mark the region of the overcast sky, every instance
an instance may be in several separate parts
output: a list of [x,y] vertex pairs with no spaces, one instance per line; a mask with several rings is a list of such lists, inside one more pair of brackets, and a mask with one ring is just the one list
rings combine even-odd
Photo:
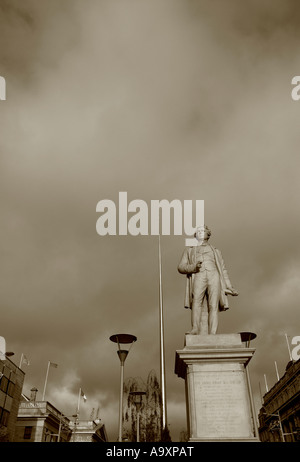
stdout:
[[[0,101],[1,154],[0,204],[1,208],[0,333],[6,339],[7,349],[15,352],[14,361],[18,365],[23,352],[31,362],[30,366],[22,365],[25,372],[24,392],[29,395],[31,387],[37,387],[41,400],[48,360],[59,365],[49,373],[46,399],[67,414],[75,413],[79,387],[84,390],[88,400],[80,407],[80,418],[89,418],[94,407],[107,428],[109,441],[116,441],[118,432],[119,364],[115,345],[108,338],[114,333],[130,333],[138,337],[125,363],[125,378],[138,376],[145,380],[153,368],[159,377],[158,236],[99,236],[96,231],[96,204],[103,199],[111,199],[118,205],[118,192],[128,191],[128,200],[143,199],[148,205],[153,199],[205,200],[205,222],[212,229],[211,243],[221,250],[232,282],[241,295],[230,299],[230,310],[220,314],[219,333],[256,332],[256,353],[249,366],[257,411],[261,404],[259,386],[265,392],[264,373],[270,388],[276,381],[275,360],[281,376],[289,359],[285,333],[291,338],[299,335],[300,261],[299,173],[300,103],[291,99],[291,77],[300,74],[299,35],[300,3],[296,0],[97,0],[0,0],[0,73],[7,81],[6,101]],[[184,381],[174,373],[175,351],[183,348],[184,334],[190,327],[190,314],[183,306],[185,278],[176,271],[185,243],[185,236],[162,236],[162,252],[168,423],[174,441],[178,441],[180,431],[186,428]]]

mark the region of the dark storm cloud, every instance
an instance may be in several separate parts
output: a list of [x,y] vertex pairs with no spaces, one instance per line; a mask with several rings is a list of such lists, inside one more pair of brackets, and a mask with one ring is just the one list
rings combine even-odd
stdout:
[[[138,337],[126,364],[128,376],[141,375],[145,379],[152,368],[159,372],[157,239],[153,237],[100,237],[96,232],[96,203],[105,198],[118,202],[118,191],[128,191],[128,200],[143,199],[149,204],[151,199],[205,199],[205,218],[213,233],[211,242],[221,249],[231,277],[241,295],[231,302],[231,309],[220,317],[220,332],[252,330],[258,334],[256,345],[258,350],[251,370],[255,386],[275,358],[284,367],[284,332],[299,336],[296,326],[297,301],[299,297],[299,251],[296,245],[299,233],[298,201],[299,193],[298,122],[299,108],[290,96],[292,76],[299,74],[298,27],[299,3],[294,1],[164,1],[45,1],[0,1],[1,15],[0,40],[1,74],[7,78],[7,101],[1,105],[1,284],[1,333],[19,358],[22,352],[30,356],[31,366],[26,371],[25,389],[36,385],[41,392],[48,359],[59,363],[59,369],[50,372],[49,395],[59,407],[76,405],[78,387],[82,386],[89,399],[82,411],[89,415],[92,407],[101,406],[103,419],[114,438],[117,409],[111,404],[118,396],[118,358],[108,336],[119,331],[128,331]],[[176,269],[184,244],[182,237],[163,237],[162,243],[169,418],[175,433],[185,427],[183,381],[174,375],[174,350],[182,348],[184,333],[190,325],[189,313],[183,308],[184,279]]]

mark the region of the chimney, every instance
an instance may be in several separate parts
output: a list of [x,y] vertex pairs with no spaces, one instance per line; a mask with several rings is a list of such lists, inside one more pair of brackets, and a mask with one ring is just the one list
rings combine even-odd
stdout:
[[34,403],[36,402],[36,398],[38,390],[37,388],[32,388],[31,390],[30,401]]

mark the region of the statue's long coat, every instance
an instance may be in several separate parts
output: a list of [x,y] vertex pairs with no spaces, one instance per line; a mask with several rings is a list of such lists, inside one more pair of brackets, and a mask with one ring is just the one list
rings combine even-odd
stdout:
[[[184,251],[180,262],[178,266],[178,271],[183,274],[187,274],[186,288],[185,295],[185,308],[192,308],[193,291],[194,277],[197,262],[196,257],[196,246],[192,247],[187,247]],[[214,253],[217,268],[219,273],[221,286],[219,306],[219,310],[222,311],[229,309],[228,297],[225,292],[226,289],[230,289],[232,287],[224,261],[222,255],[220,251],[214,247],[210,245],[210,246]]]

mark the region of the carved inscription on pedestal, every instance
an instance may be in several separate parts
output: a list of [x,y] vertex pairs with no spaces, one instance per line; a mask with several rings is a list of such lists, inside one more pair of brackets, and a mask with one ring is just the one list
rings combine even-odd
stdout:
[[198,437],[222,438],[231,437],[247,437],[251,435],[251,425],[249,417],[249,413],[246,384],[243,370],[230,370],[217,372],[211,370],[199,372],[195,372],[194,377],[195,403],[195,411],[197,434]]

